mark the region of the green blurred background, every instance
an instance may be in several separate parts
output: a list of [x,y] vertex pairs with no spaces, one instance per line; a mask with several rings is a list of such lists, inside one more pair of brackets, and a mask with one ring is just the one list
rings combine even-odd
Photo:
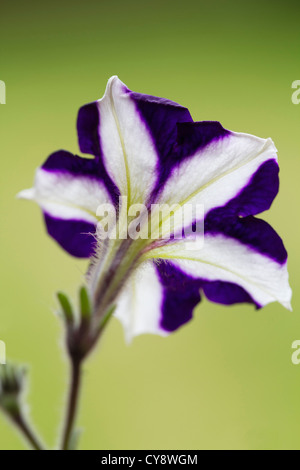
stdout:
[[[108,78],[115,73],[133,90],[174,99],[189,108],[195,120],[219,120],[227,128],[274,139],[279,151],[281,170],[281,191],[270,212],[263,215],[283,237],[290,255],[289,266],[294,296],[292,314],[275,303],[258,312],[250,306],[221,307],[204,301],[195,313],[195,319],[175,334],[166,339],[150,336],[137,337],[129,348],[125,344],[122,330],[116,319],[111,323],[101,345],[85,367],[85,380],[79,423],[84,430],[81,449],[300,449],[300,368],[291,363],[292,341],[300,339],[299,236],[300,106],[291,104],[292,82],[299,78],[299,1],[183,1],[171,0],[53,1],[1,1],[0,5],[1,29],[0,79],[7,83],[7,104],[0,106],[1,279],[0,339],[6,341],[8,357],[30,365],[31,384],[28,395],[31,405],[31,416],[47,441],[55,446],[68,378],[66,357],[62,358],[61,328],[55,314],[55,290],[64,289],[75,297],[86,268],[86,262],[73,259],[65,253],[46,235],[40,211],[35,205],[15,200],[15,194],[20,190],[31,186],[35,169],[52,151],[62,148],[77,152],[75,121],[79,106],[102,96]],[[23,449],[23,443],[0,415],[0,449]]]

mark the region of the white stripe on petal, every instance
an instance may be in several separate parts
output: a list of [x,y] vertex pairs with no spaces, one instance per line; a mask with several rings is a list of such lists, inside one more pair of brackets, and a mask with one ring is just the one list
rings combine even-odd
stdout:
[[286,308],[291,310],[291,290],[288,280],[287,264],[280,264],[268,257],[256,252],[248,246],[238,242],[239,241],[220,235],[206,235],[203,247],[198,250],[192,251],[190,245],[187,250],[185,241],[174,243],[153,250],[147,254],[147,258],[167,259],[190,276],[212,281],[217,280],[231,282],[237,284],[246,290],[249,294],[259,305],[263,306],[271,302],[278,301]]
[[158,159],[154,144],[145,124],[134,103],[131,99],[126,91],[125,85],[116,77],[112,77],[108,82],[105,94],[102,99],[98,101],[98,105],[100,114],[100,121],[99,132],[105,165],[109,174],[119,189],[122,195],[127,195],[129,205],[135,203],[145,203],[156,181],[156,167]]
[[34,200],[35,196],[35,189],[33,188],[29,188],[31,189],[26,189],[21,191],[17,194],[17,198],[21,199]]
[[[194,205],[198,204],[204,206],[204,214],[206,214],[213,208],[224,205],[241,191],[249,182],[252,176],[265,161],[272,159],[277,160],[276,147],[271,139],[262,139],[251,135],[233,132],[226,136],[213,142],[186,160],[179,166],[173,170],[173,174],[169,178],[159,198],[159,202],[171,205],[176,203],[182,206],[188,203]],[[185,225],[189,225],[192,220],[185,220]]]
[[34,188],[22,191],[18,196],[21,198],[32,199],[36,201],[41,207],[46,212],[53,217],[64,219],[73,219],[82,220],[93,223],[97,223],[96,211],[99,204],[110,202],[110,198],[104,184],[95,179],[84,176],[74,176],[66,172],[52,172],[39,168],[36,173],[35,183]]
[[114,315],[120,320],[124,328],[126,341],[129,343],[136,336],[144,333],[157,334],[165,337],[168,334],[159,326],[161,315],[161,309],[163,298],[163,289],[158,277],[154,266],[152,262],[145,262],[138,270],[131,275],[124,287],[117,301],[117,308]]

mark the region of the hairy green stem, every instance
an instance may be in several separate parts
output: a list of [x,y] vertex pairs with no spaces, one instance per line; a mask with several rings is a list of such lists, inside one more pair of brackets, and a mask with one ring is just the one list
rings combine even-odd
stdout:
[[69,393],[67,404],[67,410],[62,441],[61,450],[69,450],[72,437],[76,420],[81,384],[81,377],[82,369],[81,371],[82,361],[71,358],[71,377]]

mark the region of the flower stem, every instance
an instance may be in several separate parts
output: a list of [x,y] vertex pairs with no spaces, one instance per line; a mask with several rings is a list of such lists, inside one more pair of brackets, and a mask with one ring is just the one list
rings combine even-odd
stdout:
[[81,367],[82,361],[80,360],[71,358],[71,380],[70,384],[69,395],[67,403],[67,410],[63,436],[61,450],[69,450],[75,424],[78,406],[79,397],[80,393],[81,381]]
[[19,430],[24,436],[29,443],[33,450],[44,450],[44,449],[42,445],[39,441],[30,427],[22,415],[19,415],[13,419],[13,421],[16,426]]

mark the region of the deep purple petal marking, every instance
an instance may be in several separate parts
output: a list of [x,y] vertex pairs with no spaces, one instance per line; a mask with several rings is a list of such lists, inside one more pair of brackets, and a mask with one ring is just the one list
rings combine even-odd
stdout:
[[[287,253],[284,247],[282,240],[269,224],[262,220],[251,216],[269,209],[278,192],[279,186],[279,168],[277,163],[274,159],[270,159],[262,164],[251,178],[246,186],[233,198],[223,206],[212,209],[206,216],[204,226],[206,234],[221,234],[235,239],[247,245],[256,251],[273,259],[279,263],[283,264],[287,258]],[[191,233],[186,227],[185,234]],[[195,224],[193,224],[193,230],[195,230]]]
[[178,123],[177,128],[177,140],[175,148],[176,148],[177,158],[181,161],[185,158],[191,156],[213,142],[229,136],[231,135],[230,131],[226,130],[218,121],[203,121],[201,122],[196,122]]
[[159,159],[158,170],[159,178],[158,176],[157,186],[154,190],[153,195],[157,193],[170,174],[173,168],[180,160],[180,155],[178,155],[176,146],[178,135],[178,123],[185,122],[193,123],[192,118],[187,108],[183,107],[176,103],[165,99],[128,91],[129,96],[135,103],[137,109],[142,119],[146,125],[152,137]]
[[81,152],[87,154],[93,155],[97,157],[101,157],[101,150],[99,132],[99,127],[100,119],[98,107],[96,102],[92,102],[80,108],[78,113],[77,122],[77,128],[79,147]]
[[80,157],[64,150],[60,150],[50,155],[46,161],[42,166],[42,169],[51,172],[56,172],[67,173],[73,176],[82,176],[91,178],[103,183],[108,191],[114,204],[117,205],[118,202],[119,192],[117,188],[111,180],[104,167],[102,161]]
[[262,308],[242,287],[236,284],[228,282],[217,280],[213,281],[201,279],[201,286],[204,293],[208,300],[225,305],[230,305],[238,303],[250,303],[254,304],[258,308]]
[[90,159],[84,158],[74,155],[68,151],[60,150],[50,155],[41,168],[44,170],[52,172],[62,172],[68,173],[74,176],[87,176],[102,181],[101,177],[100,177],[97,163],[95,159]]
[[94,254],[95,248],[95,240],[94,236],[96,229],[95,225],[84,221],[76,220],[66,220],[54,217],[44,212],[44,216],[48,234],[55,239],[59,245],[71,255],[80,258],[89,258]]
[[251,216],[243,218],[237,218],[226,216],[220,208],[211,211],[207,216],[205,220],[205,234],[218,235],[220,234],[234,239],[254,250],[272,259],[280,264],[284,264],[287,259],[287,253],[282,241],[282,240],[272,227],[265,221],[255,217]]
[[185,108],[174,102],[161,98],[128,91],[130,97],[135,103],[137,108],[152,136],[162,164],[163,164],[173,151],[173,147],[177,139],[177,124],[180,122],[192,122],[192,118],[187,108]]
[[163,294],[162,313],[160,327],[165,330],[170,332],[175,330],[190,320],[191,320],[194,307],[201,301],[200,290],[200,285],[199,281],[186,274],[170,263],[166,262],[162,262],[156,266],[156,267],[160,281],[163,287]]
[[195,278],[186,274],[172,263],[167,261],[160,260],[160,263],[155,266],[161,283],[163,287],[163,292],[162,313],[160,327],[166,331],[172,332],[192,319],[193,310],[201,300],[201,290],[209,301],[226,305],[230,305],[240,303],[249,303],[253,304],[258,308],[262,308],[250,295],[246,290],[237,284],[229,282],[217,280],[209,280],[201,278]]
[[233,215],[242,216],[255,215],[269,209],[279,190],[279,169],[278,164],[275,159],[270,159],[262,164],[251,178],[247,185],[232,199],[224,206],[220,208],[224,215]]

